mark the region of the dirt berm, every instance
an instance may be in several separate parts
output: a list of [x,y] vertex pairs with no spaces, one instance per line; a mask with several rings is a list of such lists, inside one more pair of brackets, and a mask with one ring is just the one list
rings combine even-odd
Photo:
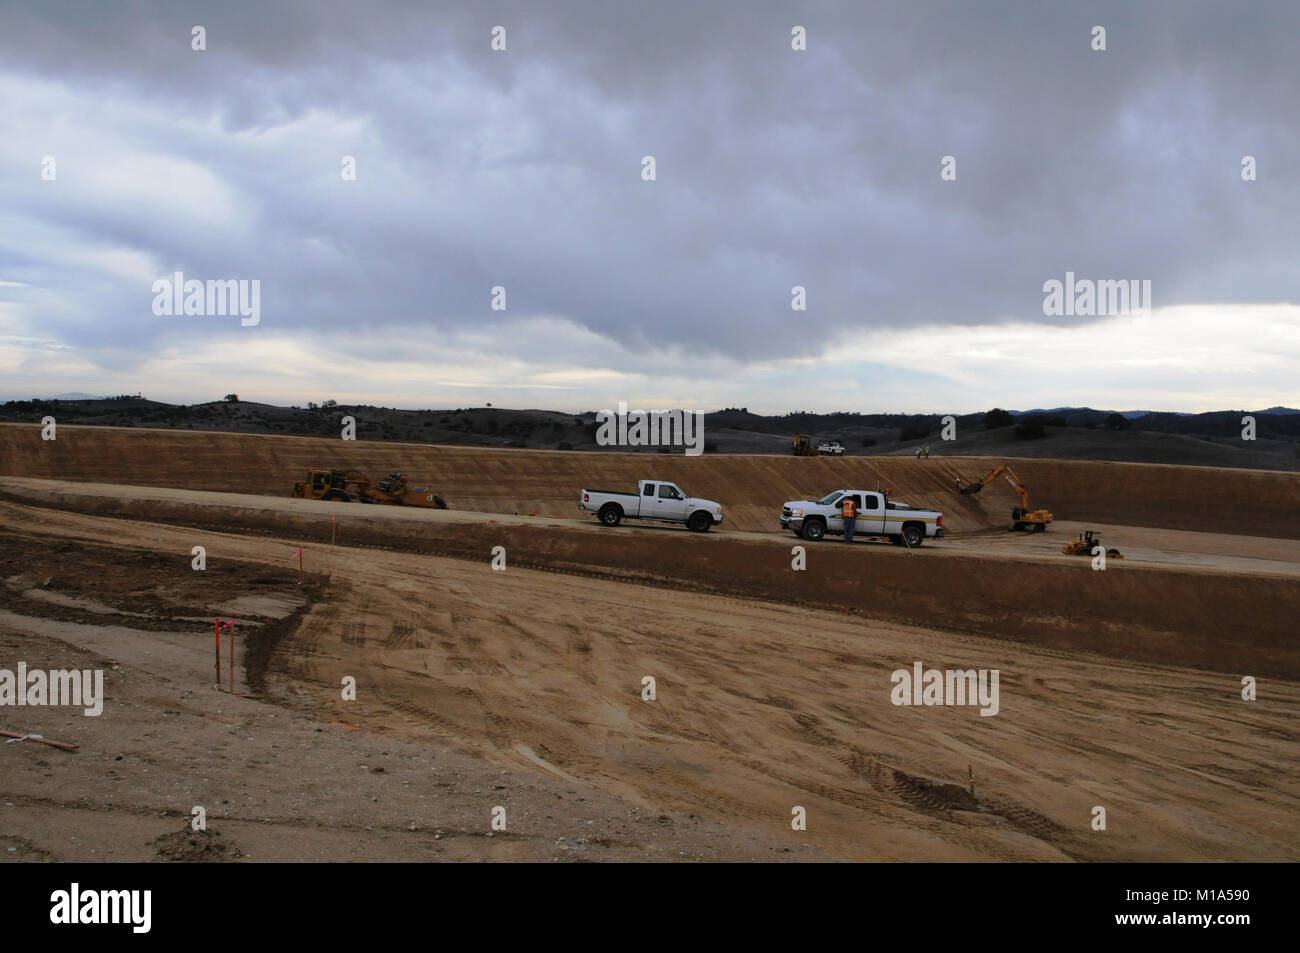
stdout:
[[[380,478],[391,470],[406,470],[413,485],[427,485],[446,498],[453,509],[566,516],[574,514],[580,488],[631,489],[639,478],[675,480],[691,494],[723,503],[727,526],[745,530],[775,529],[783,501],[818,496],[842,486],[891,487],[899,500],[944,511],[946,528],[959,533],[1006,527],[1015,496],[1003,480],[970,497],[956,492],[956,477],[974,480],[1005,460],[991,457],[944,457],[921,460],[893,457],[802,458],[762,455],[598,453],[439,446],[325,438],[97,427],[59,426],[56,441],[43,441],[39,424],[0,424],[0,475],[287,496],[309,466],[355,468]],[[1031,490],[1031,504],[1051,509],[1058,519],[1266,537],[1300,538],[1300,473],[1099,462],[1016,459],[1013,466]]]
[[[1126,659],[1268,677],[1300,678],[1300,648],[1294,640],[1294,620],[1300,612],[1300,583],[1285,577],[1182,570],[1114,563],[1104,572],[1093,571],[1088,560],[1047,562],[909,551],[882,544],[848,547],[831,543],[806,545],[806,570],[792,568],[793,536],[787,543],[750,536],[700,536],[684,531],[663,531],[461,517],[410,519],[366,506],[364,519],[347,521],[345,537],[349,546],[371,546],[479,562],[488,575],[493,547],[505,546],[510,568],[535,568],[765,600],[790,605],[790,626],[802,625],[801,606],[842,610],[872,618],[1030,643],[1058,650],[1089,651]],[[284,544],[268,544],[267,557],[283,563],[291,546],[306,542],[316,553],[328,548],[332,521],[305,503],[269,509],[264,500],[240,504],[63,496],[43,505],[91,514],[167,523],[221,532],[280,537]],[[219,558],[220,547],[209,547],[209,558]]]

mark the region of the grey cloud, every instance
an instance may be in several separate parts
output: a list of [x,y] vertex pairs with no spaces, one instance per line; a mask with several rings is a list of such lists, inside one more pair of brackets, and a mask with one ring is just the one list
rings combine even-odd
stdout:
[[[1300,128],[1292,4],[890,4],[546,3],[435,5],[419,3],[35,4],[6,11],[4,74],[53,81],[102,105],[86,134],[198,162],[231,188],[248,213],[236,227],[206,228],[133,202],[55,203],[27,167],[3,167],[3,204],[31,223],[55,224],[82,238],[143,252],[194,277],[261,277],[265,326],[283,330],[376,328],[375,349],[402,354],[400,335],[385,343],[381,329],[414,326],[450,333],[505,321],[486,309],[492,285],[508,287],[511,319],[557,314],[632,350],[754,359],[816,353],[856,330],[883,325],[1041,318],[1041,282],[1071,269],[1084,276],[1152,278],[1158,304],[1296,300],[1296,128]],[[34,260],[15,234],[0,242],[0,272],[66,294],[66,307],[50,309],[49,329],[124,361],[177,333],[149,314],[149,289]],[[1107,26],[1109,51],[1092,54],[1087,43],[1094,22]],[[510,52],[489,52],[488,28],[507,25]],[[360,181],[340,182],[339,155],[357,155]],[[1260,182],[1240,182],[1241,154],[1259,157]],[[809,312],[790,312],[791,285],[808,286]],[[792,24],[808,27],[809,52],[789,51]],[[189,27],[208,28],[208,53],[189,51]],[[939,182],[939,158],[957,156],[958,182]],[[640,182],[639,158],[656,156],[659,181]],[[116,107],[139,109],[146,119],[119,119]]]

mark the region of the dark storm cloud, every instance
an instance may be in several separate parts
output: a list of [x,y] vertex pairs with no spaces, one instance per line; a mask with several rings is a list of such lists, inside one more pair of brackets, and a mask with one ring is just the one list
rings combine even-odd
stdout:
[[[9,241],[0,243],[0,273],[66,297],[46,304],[47,333],[76,337],[119,363],[175,334],[237,334],[234,326],[179,330],[150,314],[148,286],[89,278],[76,261],[42,261],[12,229],[39,224],[200,277],[260,277],[264,325],[280,329],[412,328],[413,338],[377,338],[369,347],[398,354],[449,330],[489,328],[505,317],[487,310],[492,285],[507,287],[513,352],[552,351],[513,325],[529,315],[560,316],[620,344],[662,356],[711,351],[744,360],[817,353],[861,329],[890,325],[1041,320],[1042,282],[1072,269],[1081,276],[1151,279],[1157,304],[1294,301],[1300,71],[1292,48],[1298,20],[1294,5],[1173,3],[737,4],[500,3],[452,5],[308,2],[280,4],[12,4],[5,10],[0,75],[35,92],[98,104],[75,120],[86,138],[183,163],[196,174],[157,188],[168,201],[149,202],[151,169],[126,166],[103,195],[55,199],[30,172],[50,146],[30,114],[3,155]],[[790,312],[790,287],[807,286],[809,311]],[[357,156],[358,182],[339,180],[341,155]],[[509,52],[490,52],[489,29],[507,27]],[[1260,181],[1241,182],[1240,159],[1258,157]],[[809,51],[791,52],[790,27],[807,27]],[[191,25],[207,28],[207,53],[190,51]],[[956,156],[958,181],[940,182],[940,158]],[[1107,27],[1107,52],[1088,48],[1092,25]],[[658,182],[640,181],[640,158],[657,158]]]

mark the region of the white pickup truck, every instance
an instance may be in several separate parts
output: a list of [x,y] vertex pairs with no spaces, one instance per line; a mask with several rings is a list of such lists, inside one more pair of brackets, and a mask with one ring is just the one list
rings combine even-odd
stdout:
[[855,490],[834,490],[818,501],[792,501],[784,504],[781,515],[781,529],[792,529],[796,534],[809,541],[820,541],[827,533],[843,535],[842,503],[846,494],[854,499],[857,515],[854,530],[855,535],[887,537],[896,544],[906,544],[912,547],[920,546],[926,538],[941,538],[944,534],[941,512],[914,508],[905,503],[888,500],[887,492]]
[[625,518],[645,519],[685,523],[691,531],[706,532],[715,524],[720,524],[723,519],[721,506],[716,502],[687,496],[675,483],[655,480],[641,480],[638,485],[638,492],[633,494],[583,488],[578,506],[580,510],[594,512],[603,524],[611,527],[616,526]]
[[831,455],[842,456],[845,452],[845,447],[837,441],[821,443],[817,449],[819,455]]

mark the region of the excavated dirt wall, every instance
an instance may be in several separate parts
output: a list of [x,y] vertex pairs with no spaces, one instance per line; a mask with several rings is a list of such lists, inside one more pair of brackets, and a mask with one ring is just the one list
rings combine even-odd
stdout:
[[692,494],[723,503],[727,528],[759,530],[776,528],[781,504],[788,499],[816,497],[843,486],[893,488],[895,499],[942,510],[950,532],[1005,529],[1017,497],[1003,480],[970,497],[956,492],[956,477],[972,480],[1008,461],[1031,490],[1031,504],[1052,510],[1058,519],[1252,536],[1300,538],[1300,473],[1100,462],[939,456],[927,460],[893,457],[802,458],[762,455],[596,453],[462,447],[230,433],[63,426],[54,441],[42,441],[40,425],[0,424],[0,475],[287,496],[309,466],[360,469],[377,479],[391,470],[406,470],[413,485],[426,485],[442,495],[454,510],[572,516],[582,487],[625,490],[644,477],[674,480]]

